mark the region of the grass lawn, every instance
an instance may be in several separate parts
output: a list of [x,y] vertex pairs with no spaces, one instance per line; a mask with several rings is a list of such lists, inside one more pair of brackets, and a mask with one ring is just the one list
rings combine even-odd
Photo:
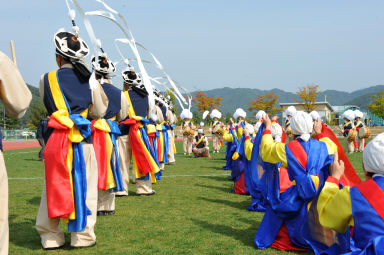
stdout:
[[[98,217],[96,227],[97,243],[95,247],[74,250],[70,248],[70,234],[66,231],[66,247],[62,250],[49,251],[49,254],[253,254],[295,254],[297,253],[280,252],[273,249],[257,250],[253,243],[253,239],[264,213],[249,212],[245,209],[250,203],[250,197],[229,193],[234,184],[229,181],[230,172],[222,170],[225,147],[222,153],[214,154],[214,158],[201,158],[195,159],[179,153],[176,157],[176,165],[166,166],[164,177],[154,188],[157,192],[156,196],[140,197],[135,195],[135,185],[130,185],[130,196],[116,199],[116,214],[112,216]],[[43,163],[37,160],[37,149],[27,149],[14,151],[5,151],[4,155],[9,177],[9,207],[10,247],[9,254],[47,254],[40,246],[40,238],[34,227],[35,219],[39,205],[44,172]],[[350,156],[351,162],[362,177],[362,153],[355,153]],[[177,145],[178,152],[182,151],[180,141]],[[16,179],[28,177],[38,177],[35,179]],[[63,230],[67,225],[61,224]]]

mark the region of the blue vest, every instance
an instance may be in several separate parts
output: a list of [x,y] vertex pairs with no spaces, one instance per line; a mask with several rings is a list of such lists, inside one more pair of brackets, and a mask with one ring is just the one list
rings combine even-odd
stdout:
[[148,113],[149,104],[148,97],[149,96],[145,96],[143,97],[133,90],[129,90],[128,92],[130,97],[133,108],[135,112],[136,116],[146,117]]
[[[92,103],[92,96],[88,81],[85,83],[81,83],[75,74],[73,69],[69,68],[62,68],[57,71],[57,74],[60,87],[69,105],[72,114],[79,114],[89,107]],[[50,115],[57,110],[52,95],[48,81],[48,73],[44,75],[44,96],[43,101],[49,115]]]
[[106,113],[104,117],[105,119],[109,119],[116,116],[120,110],[121,108],[121,92],[119,89],[108,83],[104,83],[103,82],[102,87],[109,101],[108,106]]

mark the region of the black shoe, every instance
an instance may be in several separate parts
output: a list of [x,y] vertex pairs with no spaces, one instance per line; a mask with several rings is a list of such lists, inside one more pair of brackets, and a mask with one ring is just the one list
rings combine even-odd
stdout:
[[129,195],[115,195],[115,197],[127,197]]
[[113,211],[99,211],[97,212],[97,216],[106,216],[115,214],[115,213],[114,209]]

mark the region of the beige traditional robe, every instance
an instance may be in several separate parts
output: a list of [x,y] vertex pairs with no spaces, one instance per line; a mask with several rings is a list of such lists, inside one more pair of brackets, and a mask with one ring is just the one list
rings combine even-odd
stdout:
[[[17,67],[4,53],[0,51],[0,98],[4,103],[6,115],[12,118],[19,118],[23,117],[32,99],[32,95],[22,77]],[[3,157],[2,151],[0,151],[0,255],[4,255],[8,254],[9,238],[8,215],[8,179]]]

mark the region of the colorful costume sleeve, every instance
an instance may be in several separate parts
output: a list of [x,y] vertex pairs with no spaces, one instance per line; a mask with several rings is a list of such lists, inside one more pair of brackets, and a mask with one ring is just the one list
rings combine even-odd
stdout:
[[245,148],[245,153],[247,160],[251,160],[252,155],[253,145],[251,141],[250,140],[249,136],[248,135],[245,139],[244,150]]
[[223,137],[223,140],[226,142],[233,142],[233,137],[231,133],[230,135],[230,132],[226,129],[225,129]]
[[239,141],[240,139],[243,134],[243,127],[239,126],[237,129],[236,136]]
[[317,211],[318,209],[320,223],[325,227],[333,229],[340,233],[345,233],[348,226],[354,226],[354,221],[352,215],[352,209],[350,193],[350,189],[347,185],[343,189],[339,190],[338,180],[329,176],[322,190],[318,199],[317,206]]
[[271,134],[270,130],[266,130],[265,132],[264,130],[263,136],[261,141],[260,150],[263,161],[268,162],[274,164],[281,162],[283,167],[287,167],[287,161],[285,148],[285,144],[278,142],[275,143]]

